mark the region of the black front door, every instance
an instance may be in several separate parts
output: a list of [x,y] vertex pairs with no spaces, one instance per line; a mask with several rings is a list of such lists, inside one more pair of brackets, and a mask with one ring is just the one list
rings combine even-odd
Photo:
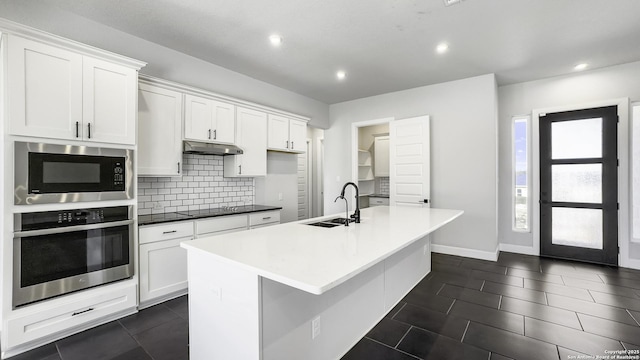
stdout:
[[561,258],[613,265],[618,266],[618,231],[617,224],[618,210],[617,187],[618,182],[617,147],[617,106],[604,107],[540,115],[540,228],[541,256]]

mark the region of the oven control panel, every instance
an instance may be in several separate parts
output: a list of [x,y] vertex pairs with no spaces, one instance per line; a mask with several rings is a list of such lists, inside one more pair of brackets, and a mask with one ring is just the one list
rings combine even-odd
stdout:
[[23,231],[82,225],[111,222],[125,220],[129,219],[129,206],[120,206],[116,207],[94,208],[40,212],[26,213],[19,214],[19,220],[16,224],[16,231]]

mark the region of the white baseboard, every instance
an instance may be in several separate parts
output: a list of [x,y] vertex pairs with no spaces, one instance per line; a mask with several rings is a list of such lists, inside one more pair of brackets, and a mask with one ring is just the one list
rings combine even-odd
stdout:
[[534,248],[531,246],[527,246],[510,244],[500,243],[499,245],[500,251],[529,255],[539,256],[539,254],[535,252]]
[[498,246],[494,252],[471,249],[437,244],[431,244],[431,248],[432,252],[465,257],[480,259],[482,260],[497,261],[499,252]]
[[622,260],[620,266],[623,267],[638,270],[640,270],[640,260],[636,259],[625,259],[627,260],[621,259]]

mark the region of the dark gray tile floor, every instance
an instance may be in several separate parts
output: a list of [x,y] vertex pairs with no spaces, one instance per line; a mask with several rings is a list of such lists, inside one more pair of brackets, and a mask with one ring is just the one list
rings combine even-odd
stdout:
[[[640,271],[506,253],[501,253],[497,262],[492,262],[438,254],[432,255],[432,272],[422,281],[373,329],[344,356],[342,360],[391,359],[566,359],[589,355],[591,359],[604,354],[606,350],[636,350],[640,348]],[[628,352],[632,357],[639,353]]]
[[[506,253],[501,253],[497,263],[433,253],[432,272],[422,281],[378,324],[344,356],[342,360],[490,359],[555,359],[566,360],[570,357],[604,355],[605,350],[640,350],[640,271],[601,266]],[[186,296],[140,311],[136,314],[69,337],[18,356],[11,360],[173,360],[188,359],[188,302]]]

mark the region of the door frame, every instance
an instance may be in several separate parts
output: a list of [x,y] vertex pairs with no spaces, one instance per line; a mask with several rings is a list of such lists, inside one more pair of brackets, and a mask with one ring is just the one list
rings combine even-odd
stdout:
[[358,132],[359,128],[364,127],[377,125],[388,124],[396,119],[393,117],[389,117],[387,118],[382,118],[378,119],[355,122],[354,121],[351,125],[351,181],[357,184],[358,180],[358,142],[359,144],[358,136]]
[[571,105],[532,109],[530,129],[531,135],[531,145],[532,163],[531,168],[532,176],[531,199],[533,212],[530,224],[533,236],[533,254],[539,256],[540,252],[540,156],[540,136],[539,127],[540,123],[539,114],[561,112],[608,106],[617,106],[619,120],[618,127],[618,142],[617,146],[619,163],[618,172],[618,201],[620,205],[618,212],[618,245],[620,249],[618,256],[618,266],[629,267],[629,260],[630,203],[629,178],[630,174],[629,157],[629,140],[630,136],[629,127],[629,119],[630,103],[629,98],[619,98]]

